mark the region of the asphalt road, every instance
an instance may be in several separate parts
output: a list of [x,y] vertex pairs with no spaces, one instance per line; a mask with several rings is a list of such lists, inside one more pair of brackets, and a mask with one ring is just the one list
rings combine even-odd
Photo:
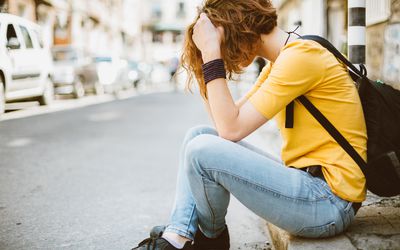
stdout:
[[[169,93],[143,95],[142,96],[64,111],[17,119],[0,121],[0,249],[130,249],[146,236],[152,226],[167,223],[174,196],[178,157],[178,151],[186,130],[195,125],[208,123],[208,119],[198,96]],[[232,238],[241,243],[232,243],[232,249],[260,249],[260,239],[266,239],[261,232],[262,222],[252,215],[232,198],[233,212],[228,212],[229,220],[236,221],[231,225]]]

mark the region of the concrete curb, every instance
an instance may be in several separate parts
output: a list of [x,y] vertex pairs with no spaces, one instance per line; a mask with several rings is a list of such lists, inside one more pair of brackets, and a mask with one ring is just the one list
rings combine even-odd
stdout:
[[381,198],[369,193],[364,206],[359,211],[352,225],[342,234],[334,237],[321,239],[308,239],[296,237],[289,234],[285,231],[267,222],[266,228],[270,233],[273,244],[276,250],[292,250],[315,249],[347,249],[351,250],[358,249],[372,250],[379,249],[400,249],[400,196],[388,198]]
[[286,250],[325,249],[353,250],[357,249],[352,245],[350,241],[346,236],[342,235],[334,237],[321,240],[317,239],[306,239],[293,236],[289,234],[285,231],[273,225],[274,224],[267,223],[267,229],[270,233],[273,244],[276,250]]
[[14,109],[11,107],[18,106],[17,111],[9,112],[4,114],[0,114],[0,122],[3,121],[23,118],[33,116],[57,112],[62,111],[75,109],[84,107],[94,105],[105,103],[118,100],[122,100],[134,97],[147,95],[151,94],[160,93],[172,92],[175,90],[167,86],[162,88],[161,87],[150,89],[144,89],[139,92],[135,90],[128,90],[121,92],[116,95],[106,94],[98,96],[86,96],[82,98],[78,99],[64,99],[56,100],[50,105],[43,106],[39,106],[37,102],[20,102],[16,104],[12,103],[6,104],[9,109]]

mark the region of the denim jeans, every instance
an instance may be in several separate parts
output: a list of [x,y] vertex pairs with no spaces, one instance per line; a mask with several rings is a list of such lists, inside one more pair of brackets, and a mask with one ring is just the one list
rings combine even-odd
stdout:
[[180,155],[180,160],[175,201],[167,231],[176,233],[187,238],[193,239],[198,227],[208,238],[215,238],[225,229],[225,218],[231,194],[252,211],[262,218],[294,235],[313,238],[327,237],[342,233],[354,219],[354,212],[351,202],[344,200],[333,194],[325,181],[298,169],[286,167],[281,161],[243,141],[234,142],[220,138],[214,128],[203,126],[199,126],[189,130],[184,140]]

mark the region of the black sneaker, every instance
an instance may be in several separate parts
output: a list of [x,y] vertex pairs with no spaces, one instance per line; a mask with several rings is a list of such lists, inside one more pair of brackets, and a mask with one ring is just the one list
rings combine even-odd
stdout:
[[[230,241],[229,232],[227,227],[227,225],[225,229],[221,234],[221,235],[214,239],[206,237],[201,231],[202,230],[198,229],[195,236],[194,243],[192,246],[194,250],[229,250],[230,246]],[[157,238],[161,237],[166,227],[165,225],[160,225],[162,226],[157,226],[153,227],[150,233],[151,238]],[[134,248],[137,249],[146,249],[144,248]],[[182,248],[185,249],[187,248]]]
[[[139,250],[176,250],[179,248],[176,248],[172,245],[165,239],[161,237],[164,230],[165,230],[165,226],[157,226],[152,229],[150,233],[150,237],[146,239],[139,243],[137,247],[133,248],[132,250],[136,249]],[[188,243],[187,241],[182,249],[183,250],[194,250],[192,243],[188,241]]]
[[151,229],[150,233],[150,237],[154,238],[158,238],[162,236],[163,232],[164,232],[166,227],[165,225],[160,225],[162,226],[156,226]]
[[216,238],[214,239],[206,237],[201,231],[200,229],[197,230],[194,241],[194,245],[193,245],[195,250],[229,250],[230,246],[230,240],[228,228],[226,227],[224,231]]

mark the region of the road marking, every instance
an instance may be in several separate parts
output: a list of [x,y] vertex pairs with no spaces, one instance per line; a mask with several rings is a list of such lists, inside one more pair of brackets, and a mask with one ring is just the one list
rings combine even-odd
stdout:
[[28,146],[26,145],[32,144],[33,140],[29,138],[18,138],[16,139],[15,139],[11,141],[6,145],[9,147],[19,147]]
[[88,120],[94,122],[98,122],[109,121],[116,120],[121,117],[121,114],[116,112],[102,112],[104,113],[99,113],[93,114],[88,117]]
[[89,96],[81,99],[59,100],[54,101],[51,105],[47,106],[35,106],[25,109],[7,113],[1,115],[0,120],[1,121],[28,117],[36,115],[51,113],[59,111],[66,110],[74,109],[82,107],[102,103],[109,102],[116,99],[110,95],[104,95],[102,96]]

